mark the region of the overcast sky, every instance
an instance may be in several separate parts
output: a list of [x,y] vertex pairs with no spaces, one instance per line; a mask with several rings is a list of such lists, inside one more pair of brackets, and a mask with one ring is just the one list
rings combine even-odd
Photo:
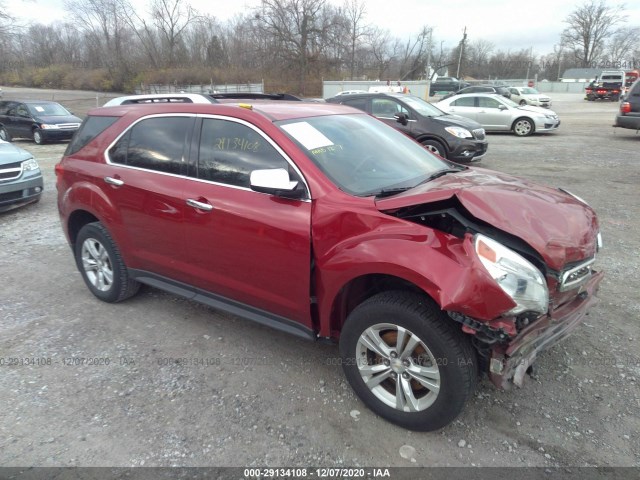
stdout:
[[[559,36],[564,27],[563,21],[572,10],[584,2],[567,2],[555,0],[516,1],[508,2],[501,0],[430,0],[362,0],[366,3],[367,22],[391,31],[393,35],[404,38],[418,33],[423,25],[434,26],[434,38],[437,42],[444,41],[444,46],[453,47],[459,41],[466,25],[469,40],[482,39],[491,41],[498,50],[516,50],[533,47],[534,55],[550,53],[559,40]],[[45,23],[64,19],[67,14],[63,8],[64,0],[4,0],[9,12],[19,18]],[[191,4],[200,11],[214,16],[223,21],[260,4],[260,0],[190,0]],[[640,27],[640,1],[626,2],[627,25]],[[144,12],[148,3],[144,0],[132,0]],[[606,5],[624,4],[616,0],[611,0]],[[327,0],[337,5],[343,4],[343,0]]]

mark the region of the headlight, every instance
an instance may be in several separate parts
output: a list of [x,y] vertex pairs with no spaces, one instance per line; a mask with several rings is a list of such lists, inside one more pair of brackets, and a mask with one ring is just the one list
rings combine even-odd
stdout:
[[539,313],[545,313],[548,309],[548,302],[549,294],[545,280],[540,271],[528,261],[518,254],[499,243],[483,235],[478,234],[475,238],[475,250],[480,260],[488,272],[505,293],[511,297],[517,304],[513,309],[504,313],[508,315],[515,315],[527,311],[533,311]]
[[22,167],[23,171],[27,171],[38,170],[39,166],[36,160],[34,159],[30,159],[23,162],[22,163]]
[[597,235],[596,242],[596,249],[598,253],[603,247],[603,241],[602,236],[600,231]]
[[61,128],[57,125],[53,124],[40,124],[40,128],[43,129],[57,129]]
[[449,127],[445,127],[445,130],[452,135],[459,138],[473,138],[473,136],[470,131],[461,127],[451,126]]

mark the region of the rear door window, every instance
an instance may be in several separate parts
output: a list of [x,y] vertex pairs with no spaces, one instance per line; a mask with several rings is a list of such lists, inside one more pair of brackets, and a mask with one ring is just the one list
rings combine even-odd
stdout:
[[186,166],[185,157],[185,150],[195,118],[184,116],[169,116],[144,119],[136,124],[123,136],[119,139],[109,151],[110,162],[123,164],[134,167],[174,174],[184,174]]
[[461,107],[474,107],[475,105],[475,97],[463,97],[458,99],[451,103],[452,106]]

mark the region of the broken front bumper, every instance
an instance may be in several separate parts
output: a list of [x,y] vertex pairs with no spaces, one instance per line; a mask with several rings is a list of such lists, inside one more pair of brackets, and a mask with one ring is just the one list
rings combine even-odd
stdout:
[[594,296],[605,273],[599,272],[594,274],[582,288],[576,298],[537,320],[526,328],[513,340],[509,343],[497,346],[492,351],[489,364],[489,376],[491,380],[498,388],[507,389],[513,384],[517,386],[522,386],[525,373],[535,360],[538,354],[555,344],[570,334],[583,320],[589,309],[600,301]]

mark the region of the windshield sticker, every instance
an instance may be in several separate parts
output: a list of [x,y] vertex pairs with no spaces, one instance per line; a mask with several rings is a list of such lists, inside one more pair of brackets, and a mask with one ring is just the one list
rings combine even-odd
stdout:
[[42,107],[40,106],[36,106],[34,107],[36,111],[40,112],[44,112],[46,110]]
[[313,150],[334,145],[332,141],[330,140],[323,134],[307,122],[300,122],[284,125],[281,127],[298,141],[308,150]]

